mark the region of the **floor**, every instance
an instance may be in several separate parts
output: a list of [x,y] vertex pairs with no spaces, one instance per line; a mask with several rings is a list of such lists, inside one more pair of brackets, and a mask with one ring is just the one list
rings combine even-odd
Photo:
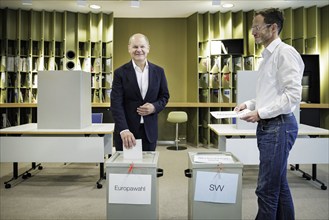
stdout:
[[[103,181],[103,188],[97,189],[96,185],[99,175],[99,168],[96,164],[68,163],[42,163],[43,169],[31,171],[32,177],[26,179],[18,178],[10,189],[5,189],[4,182],[11,178],[12,163],[0,163],[0,220],[21,220],[25,219],[42,220],[68,219],[83,220],[106,219],[106,210],[107,206],[106,195],[106,181]],[[164,170],[164,176],[159,178],[159,219],[188,219],[188,179],[184,174],[184,170],[188,168],[188,152],[216,152],[216,149],[196,148],[189,146],[187,150],[177,151],[167,150],[165,146],[158,146],[159,156],[158,167]],[[288,178],[295,205],[296,219],[311,220],[329,220],[329,195],[328,190],[321,190],[319,184],[312,180],[308,181],[299,172],[288,170]],[[257,200],[254,192],[256,187],[258,166],[244,166],[243,170],[242,199],[242,219],[254,219],[257,211]],[[317,172],[318,178],[327,185],[329,177],[329,169],[328,164],[318,166]],[[19,171],[23,172],[30,167],[30,163],[19,163]],[[311,173],[311,165],[301,165],[301,169]]]

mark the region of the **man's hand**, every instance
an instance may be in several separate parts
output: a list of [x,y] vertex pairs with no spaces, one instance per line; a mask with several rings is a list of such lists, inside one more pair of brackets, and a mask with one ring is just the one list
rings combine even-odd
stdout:
[[240,118],[240,119],[244,120],[248,122],[252,122],[252,123],[256,122],[260,120],[260,118],[258,114],[258,112],[259,111],[255,110],[253,111],[252,111],[244,116]]
[[153,104],[149,103],[145,103],[145,104],[137,108],[137,113],[142,116],[146,116],[155,112],[155,108]]
[[136,141],[134,135],[128,130],[126,131],[122,131],[120,135],[123,143],[123,147],[126,147],[124,148],[129,149],[136,145]]
[[[256,122],[260,120],[260,118],[258,114],[258,112],[259,111],[256,110],[252,111],[246,114],[245,116],[239,118],[248,122],[252,122],[252,123]],[[238,112],[243,110],[247,108],[246,104],[243,103],[239,105],[234,108],[234,111]]]
[[239,105],[234,108],[234,111],[238,112],[243,110],[247,108],[246,104],[243,103]]

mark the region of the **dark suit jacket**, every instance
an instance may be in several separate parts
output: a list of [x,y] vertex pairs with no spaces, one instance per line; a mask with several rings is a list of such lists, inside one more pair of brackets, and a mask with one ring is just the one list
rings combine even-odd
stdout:
[[141,116],[137,114],[137,108],[147,102],[153,104],[155,108],[155,113],[149,115],[144,117],[144,125],[147,138],[150,143],[156,142],[158,137],[158,113],[164,109],[169,99],[169,94],[166,77],[165,76],[164,69],[156,65],[149,62],[149,86],[144,100],[141,95],[132,61],[128,62],[114,71],[114,76],[111,95],[111,108],[112,114],[115,124],[114,132],[120,132],[125,129],[129,129],[135,136],[138,132],[140,125]]

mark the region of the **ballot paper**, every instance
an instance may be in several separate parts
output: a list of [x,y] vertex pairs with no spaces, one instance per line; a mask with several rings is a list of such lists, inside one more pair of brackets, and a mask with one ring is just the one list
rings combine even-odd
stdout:
[[197,163],[212,163],[219,164],[217,163],[228,164],[235,163],[232,157],[233,156],[222,154],[199,154],[194,156],[194,162]]
[[248,113],[251,112],[249,109],[245,109],[243,110],[238,112],[234,111],[214,111],[210,112],[212,116],[216,118],[216,119],[227,118],[240,118],[244,116]]
[[136,145],[129,149],[123,147],[123,156],[124,160],[142,160],[143,157],[142,152],[142,140],[140,139],[136,139]]

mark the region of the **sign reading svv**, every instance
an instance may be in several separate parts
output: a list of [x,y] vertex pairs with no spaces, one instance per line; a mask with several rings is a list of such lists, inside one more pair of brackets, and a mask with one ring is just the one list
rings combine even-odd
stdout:
[[109,192],[108,190],[109,196],[109,203],[122,204],[151,204],[151,185],[152,177],[151,175],[133,174],[109,174]]
[[196,181],[194,199],[196,201],[210,202],[219,203],[236,203],[236,199],[238,187],[238,180],[239,174],[234,174],[218,172],[211,172],[197,171],[196,177]]

